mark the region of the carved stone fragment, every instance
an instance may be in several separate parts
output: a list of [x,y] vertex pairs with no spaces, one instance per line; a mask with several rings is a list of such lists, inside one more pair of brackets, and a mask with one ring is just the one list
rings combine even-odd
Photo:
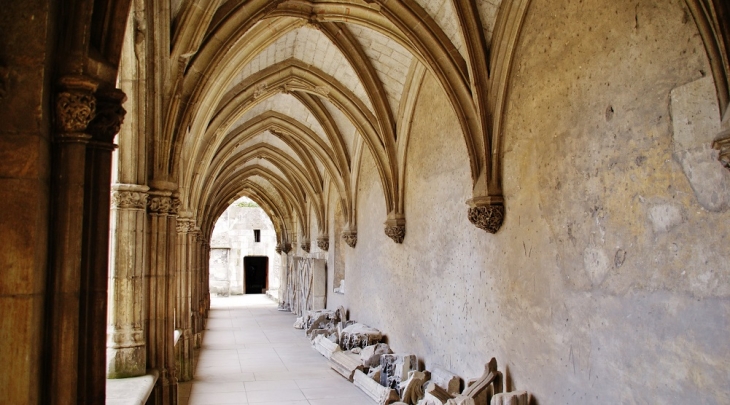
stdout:
[[400,383],[408,378],[408,373],[417,368],[417,359],[415,355],[386,354],[381,356],[381,367],[382,367],[380,383],[384,386],[396,389]]
[[321,354],[328,359],[331,359],[332,355],[336,352],[342,351],[337,343],[333,342],[324,336],[320,335],[314,339],[313,344],[313,348]]
[[529,405],[529,394],[525,391],[513,391],[515,392],[497,394],[493,396],[491,401],[491,405]]
[[357,243],[357,232],[351,231],[345,231],[342,233],[342,237],[346,244],[352,248],[356,248],[355,247]]
[[460,393],[460,389],[461,381],[460,377],[453,373],[447,370],[440,367],[434,367],[433,371],[432,369],[431,381],[441,388],[453,397]]
[[340,334],[340,346],[345,350],[349,350],[355,348],[363,348],[370,345],[378,343],[382,340],[382,332],[376,329],[360,323],[358,323],[345,327]]
[[330,359],[330,367],[345,378],[352,382],[355,371],[358,370],[362,371],[363,367],[358,356],[349,352],[339,351],[332,352]]
[[424,400],[419,401],[419,405],[440,405],[445,404],[448,400],[453,399],[454,395],[451,395],[445,390],[433,381],[433,372],[432,374],[432,381],[428,383],[424,393]]
[[397,393],[394,389],[382,386],[377,382],[363,373],[362,371],[358,370],[354,374],[354,385],[359,388],[379,405],[387,405],[398,401],[399,397]]
[[329,239],[325,237],[322,237],[317,239],[317,245],[320,249],[324,251],[328,251],[329,247]]
[[382,355],[387,354],[393,354],[388,344],[384,343],[378,343],[378,344],[367,346],[361,350],[360,357],[365,367],[376,367],[380,365],[380,359]]
[[[487,389],[491,386],[493,386],[493,390],[492,394],[502,393],[502,374],[497,369],[497,363],[495,358],[492,358],[485,366],[484,374],[479,378],[470,380],[461,395],[476,399],[482,397],[486,397]],[[488,398],[486,400],[481,402],[485,402]]]
[[503,205],[498,205],[479,206],[469,208],[468,216],[470,221],[479,228],[493,234],[499,230],[503,222],[505,209]]
[[407,381],[402,381],[399,385],[399,390],[401,394],[401,401],[409,405],[416,405],[420,399],[424,397],[423,386],[428,377],[424,372],[414,370],[414,371],[409,372]]

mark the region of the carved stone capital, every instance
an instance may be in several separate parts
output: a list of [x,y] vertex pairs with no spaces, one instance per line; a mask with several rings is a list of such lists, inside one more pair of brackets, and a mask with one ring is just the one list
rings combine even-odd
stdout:
[[501,197],[483,197],[473,199],[468,202],[470,206],[468,213],[469,220],[477,227],[493,234],[497,232],[501,227],[503,222],[505,211],[503,200]]
[[356,248],[355,247],[357,243],[357,232],[355,231],[345,231],[342,233],[342,237],[346,244],[352,248]]
[[89,123],[88,129],[96,141],[112,144],[114,140],[114,138],[119,131],[127,111],[121,106],[126,100],[126,95],[120,89],[114,89],[109,91],[101,93],[97,93],[96,97],[97,101],[95,118]]
[[387,236],[391,238],[394,242],[399,244],[403,243],[405,237],[406,231],[406,222],[404,217],[400,214],[389,214],[389,218],[385,223],[385,227],[384,231]]
[[290,253],[292,249],[292,244],[290,243],[284,243],[282,246],[282,251],[286,254]]
[[148,204],[149,195],[145,192],[140,191],[118,190],[113,191],[111,200],[113,208],[120,209],[145,209]]
[[96,99],[90,90],[86,89],[75,89],[59,92],[56,97],[56,109],[55,113],[57,130],[63,133],[73,133],[86,132],[89,124],[96,115]]
[[283,249],[283,244],[280,243],[276,245],[275,250],[277,254],[281,254]]
[[309,241],[305,241],[301,243],[300,242],[300,246],[305,252],[310,253],[310,251],[311,245]]
[[323,251],[328,251],[329,247],[329,238],[327,237],[321,237],[317,239],[317,246]]
[[150,197],[149,205],[149,209],[151,213],[161,215],[171,215],[175,216],[178,214],[180,205],[181,204],[179,199],[169,196],[155,196]]
[[178,218],[177,223],[177,233],[180,234],[186,234],[191,232],[194,231],[195,226],[194,222],[188,219],[182,219]]
[[713,143],[713,148],[719,151],[718,159],[726,168],[730,170],[730,128],[718,134]]

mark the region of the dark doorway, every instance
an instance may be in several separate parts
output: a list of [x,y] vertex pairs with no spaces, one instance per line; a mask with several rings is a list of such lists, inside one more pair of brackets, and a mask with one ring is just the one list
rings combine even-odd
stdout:
[[268,279],[268,257],[250,256],[246,256],[244,259],[245,294],[260,294],[264,293],[268,287],[267,283]]

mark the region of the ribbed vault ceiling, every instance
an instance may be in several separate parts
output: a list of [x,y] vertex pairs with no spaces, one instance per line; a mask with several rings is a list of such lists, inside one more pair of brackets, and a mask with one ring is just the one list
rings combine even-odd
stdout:
[[428,72],[440,82],[461,120],[476,190],[490,188],[490,131],[485,120],[488,53],[500,0],[306,1],[234,0],[173,0],[171,6],[173,99],[164,125],[169,155],[155,155],[155,172],[166,172],[180,184],[183,211],[201,220],[200,227],[209,232],[220,213],[233,201],[242,196],[250,197],[266,210],[275,225],[280,243],[293,240],[298,230],[307,237],[311,223],[325,236],[328,215],[338,208],[329,204],[331,193],[342,211],[349,230],[356,230],[357,174],[363,151],[368,149],[374,158],[381,181],[389,219],[403,217],[403,184],[410,116],[423,76]]

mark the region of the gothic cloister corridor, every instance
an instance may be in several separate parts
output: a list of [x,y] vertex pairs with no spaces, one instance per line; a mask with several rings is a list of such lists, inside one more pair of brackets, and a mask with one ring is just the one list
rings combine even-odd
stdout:
[[[147,405],[176,405],[216,384],[239,388],[248,403],[266,396],[266,373],[298,373],[316,357],[288,314],[262,303],[243,308],[211,301],[211,294],[242,294],[246,289],[246,256],[264,259],[266,280],[250,284],[251,289],[267,291],[280,307],[307,319],[309,311],[328,310],[317,347],[357,369],[356,353],[339,348],[339,327],[365,331],[389,344],[383,367],[417,358],[410,384],[437,369],[453,377],[459,387],[437,398],[437,404],[485,402],[492,391],[524,392],[530,404],[730,404],[730,4],[725,0],[5,0],[0,8],[0,247],[0,404],[97,405],[107,401],[106,384],[145,380]],[[237,202],[239,210],[259,209],[251,222],[230,214],[227,224],[246,238],[218,238],[214,224]],[[301,400],[317,404],[316,389],[292,374],[285,384]],[[255,344],[270,371],[251,371],[249,349]],[[377,381],[373,372],[371,392],[390,394],[393,374]]]

